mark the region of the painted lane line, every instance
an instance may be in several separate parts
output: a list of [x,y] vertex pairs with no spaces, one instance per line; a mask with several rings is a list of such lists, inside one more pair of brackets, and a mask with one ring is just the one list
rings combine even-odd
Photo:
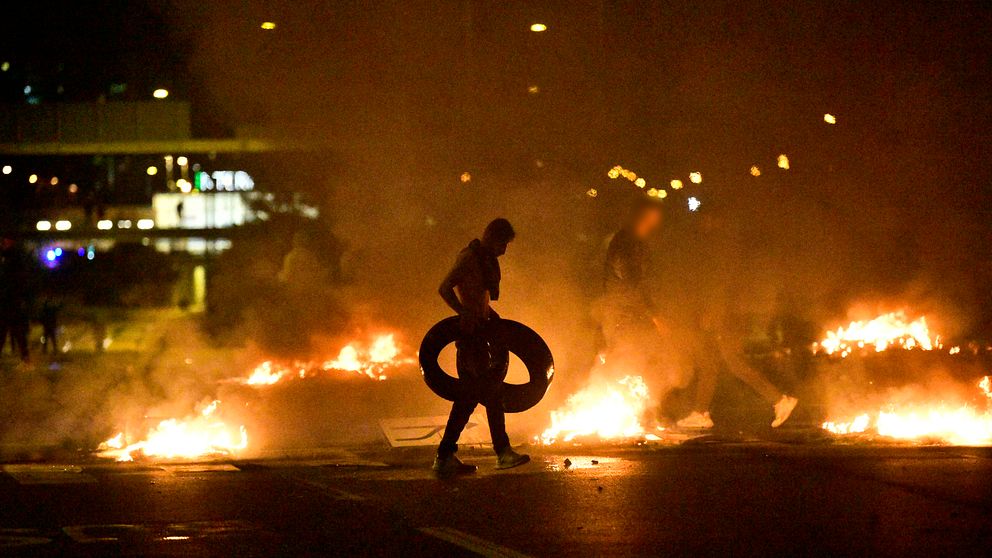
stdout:
[[290,480],[308,487],[316,488],[327,493],[336,500],[358,502],[363,502],[367,499],[360,495],[345,491],[334,487],[324,482],[298,478],[298,477],[289,476]]
[[83,473],[81,467],[72,465],[22,464],[3,465],[1,470],[22,485],[71,484],[80,484],[97,483],[96,479],[90,475]]
[[492,558],[530,558],[527,555],[475,536],[449,527],[427,527],[417,529],[428,535],[463,548],[483,557]]

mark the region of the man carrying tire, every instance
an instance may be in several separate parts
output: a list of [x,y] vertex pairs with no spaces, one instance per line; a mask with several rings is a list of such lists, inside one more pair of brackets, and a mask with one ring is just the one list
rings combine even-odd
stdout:
[[498,300],[501,275],[498,258],[504,254],[515,233],[507,219],[498,218],[488,224],[481,240],[476,239],[460,252],[454,265],[439,287],[439,295],[461,318],[461,337],[456,343],[457,354],[456,359],[459,378],[472,386],[472,395],[454,402],[432,469],[438,477],[444,477],[475,472],[477,467],[462,463],[456,456],[458,438],[478,404],[482,403],[486,410],[498,469],[512,468],[527,463],[530,457],[512,451],[505,429],[505,417],[499,390],[506,371],[492,366],[491,352],[496,350],[490,343],[487,331],[499,317],[489,306],[490,301]]

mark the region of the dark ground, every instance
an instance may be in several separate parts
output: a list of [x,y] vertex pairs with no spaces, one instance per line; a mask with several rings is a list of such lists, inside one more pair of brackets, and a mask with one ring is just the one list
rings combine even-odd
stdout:
[[987,555],[992,542],[992,450],[865,445],[702,442],[697,440],[676,447],[583,449],[563,453],[533,449],[534,462],[516,470],[495,472],[488,452],[462,450],[463,458],[482,467],[476,476],[441,482],[428,475],[429,450],[326,450],[308,455],[281,455],[259,460],[180,464],[53,463],[4,465],[0,477],[0,555],[180,555],[263,556],[286,555],[482,555],[486,556],[713,555],[873,555]]

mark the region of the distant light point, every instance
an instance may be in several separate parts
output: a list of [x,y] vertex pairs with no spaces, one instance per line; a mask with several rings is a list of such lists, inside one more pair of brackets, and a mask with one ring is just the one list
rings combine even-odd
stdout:
[[276,22],[266,21],[261,23],[260,27],[264,30],[274,30],[276,27]]
[[163,88],[160,88],[153,91],[153,97],[157,99],[164,99],[168,97],[169,91]]
[[823,118],[826,123],[831,124],[836,124],[836,120],[835,116],[829,113],[825,113]]
[[537,33],[546,31],[547,30],[547,26],[545,24],[541,23],[534,23],[530,26],[530,30]]

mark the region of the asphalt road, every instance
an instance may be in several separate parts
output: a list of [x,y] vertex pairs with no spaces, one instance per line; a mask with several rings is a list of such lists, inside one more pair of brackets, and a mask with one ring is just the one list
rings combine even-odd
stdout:
[[538,451],[532,464],[510,471],[492,471],[493,460],[487,453],[463,451],[463,458],[482,467],[477,475],[446,481],[433,480],[427,469],[428,450],[327,450],[248,461],[122,464],[94,462],[5,464],[0,475],[0,555],[49,556],[73,555],[256,556],[330,555],[437,556],[661,556],[988,555],[992,540],[992,450],[822,444],[694,443],[674,447],[573,449],[563,453]]

